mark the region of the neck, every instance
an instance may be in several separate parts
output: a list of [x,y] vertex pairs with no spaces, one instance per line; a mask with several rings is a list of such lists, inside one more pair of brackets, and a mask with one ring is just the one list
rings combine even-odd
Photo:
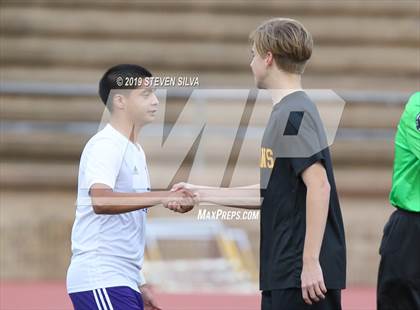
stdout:
[[266,87],[269,91],[271,95],[273,104],[274,105],[280,101],[281,99],[289,94],[302,89],[301,79],[301,75],[295,74],[286,74],[280,71],[274,71],[270,78],[266,82]]
[[110,124],[111,126],[123,135],[130,141],[133,143],[137,143],[138,133],[140,129],[138,126],[136,126],[130,122],[125,121],[121,121],[116,117],[111,117]]

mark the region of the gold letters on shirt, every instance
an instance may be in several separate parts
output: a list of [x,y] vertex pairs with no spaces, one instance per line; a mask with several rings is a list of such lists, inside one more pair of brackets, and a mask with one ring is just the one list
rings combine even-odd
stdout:
[[260,168],[268,168],[272,169],[274,165],[273,153],[272,149],[268,148],[261,148],[261,153]]

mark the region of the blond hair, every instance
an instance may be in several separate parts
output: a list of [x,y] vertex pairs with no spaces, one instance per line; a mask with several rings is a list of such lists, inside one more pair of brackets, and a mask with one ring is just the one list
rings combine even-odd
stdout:
[[301,74],[303,73],[307,62],[312,55],[313,40],[311,35],[300,22],[292,19],[284,18],[276,18],[267,21],[258,26],[256,30],[251,33],[250,38],[251,45],[255,43],[256,49],[261,56],[265,56],[268,51],[272,53],[278,67],[283,70],[290,73]]

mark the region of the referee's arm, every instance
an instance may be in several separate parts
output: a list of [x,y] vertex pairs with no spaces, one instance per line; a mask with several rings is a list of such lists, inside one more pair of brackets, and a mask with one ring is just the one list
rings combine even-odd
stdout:
[[408,149],[413,153],[416,158],[420,160],[420,91],[411,97],[403,114],[402,119],[403,120],[400,124],[401,128],[405,134],[405,138],[407,145]]

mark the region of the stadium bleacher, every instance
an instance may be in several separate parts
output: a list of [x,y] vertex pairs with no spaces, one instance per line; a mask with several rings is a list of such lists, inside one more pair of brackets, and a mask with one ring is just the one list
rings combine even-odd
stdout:
[[[235,2],[208,1],[152,2],[124,1],[2,1],[0,5],[0,44],[1,196],[0,237],[1,255],[2,279],[62,279],[70,257],[70,232],[73,219],[78,160],[83,146],[102,118],[103,106],[95,96],[97,81],[106,68],[117,63],[138,63],[146,66],[159,76],[198,76],[201,88],[251,88],[253,84],[249,63],[248,33],[268,17],[285,16],[301,20],[314,35],[315,49],[312,60],[305,73],[304,86],[309,89],[331,89],[342,95],[346,102],[338,137],[332,148],[337,184],[340,194],[348,246],[348,282],[352,285],[375,286],[378,261],[378,248],[383,226],[390,212],[387,197],[391,183],[394,131],[408,95],[420,88],[420,59],[419,55],[420,31],[418,25],[419,7],[415,1],[391,2],[342,1],[333,3],[329,1]],[[254,256],[258,258],[259,221],[241,222],[225,221],[225,226],[245,229],[251,242]],[[223,144],[219,138],[211,147],[215,165]],[[147,156],[156,160],[164,170],[166,159],[151,149]],[[170,215],[167,210],[157,209],[150,212],[151,219]],[[235,113],[235,102],[223,105],[223,114]],[[249,152],[249,167],[242,172],[245,176],[253,173],[252,154]],[[180,105],[182,100],[174,98],[173,105]],[[210,115],[215,122],[221,117]]]

